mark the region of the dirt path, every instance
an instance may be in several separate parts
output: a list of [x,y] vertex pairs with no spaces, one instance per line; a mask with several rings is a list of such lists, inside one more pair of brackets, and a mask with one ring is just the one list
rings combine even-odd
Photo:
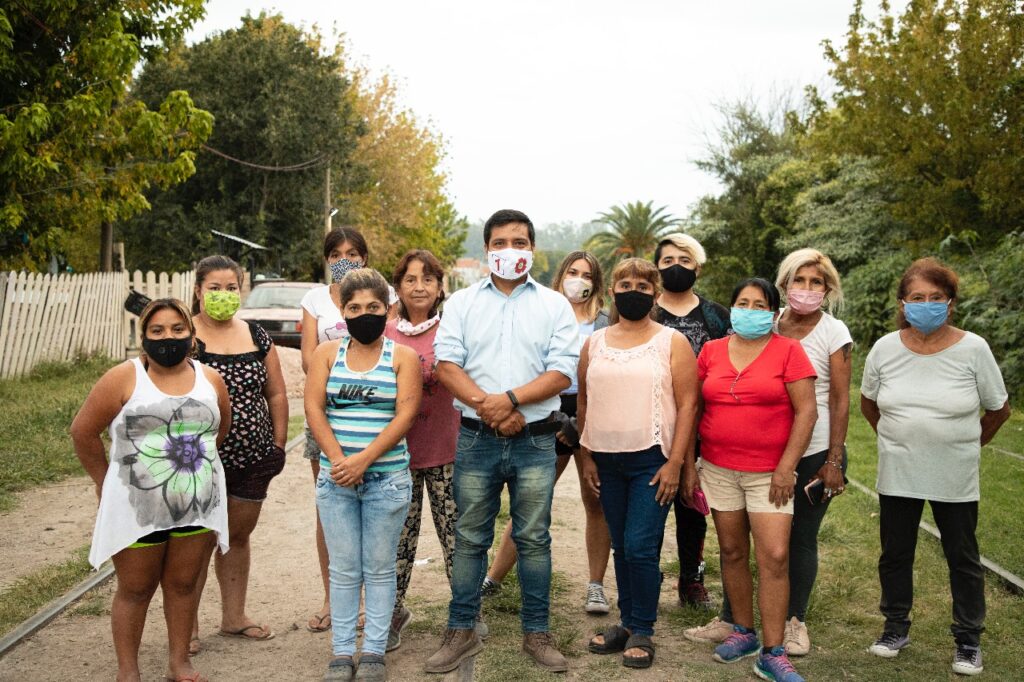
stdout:
[[[313,540],[315,512],[310,469],[298,446],[289,453],[286,469],[272,484],[253,542],[253,562],[249,593],[249,614],[259,622],[268,622],[278,636],[263,643],[218,637],[220,594],[212,579],[199,611],[203,649],[195,665],[213,680],[280,680],[319,679],[330,652],[329,633],[313,634],[304,629],[308,617],[321,604],[322,593]],[[24,493],[16,510],[0,517],[3,530],[0,576],[5,584],[48,563],[65,561],[70,552],[90,541],[96,505],[91,483],[84,477]],[[109,582],[0,660],[0,680],[111,680],[116,668],[110,633],[109,610],[114,583]],[[582,508],[574,465],[569,467],[556,487],[552,528],[554,569],[569,579],[571,592],[558,606],[576,637],[568,679],[618,679],[622,669],[585,653],[586,637],[611,616],[599,620],[585,615],[581,609],[587,574]],[[437,647],[450,594],[430,513],[425,513],[417,558],[432,560],[414,569],[408,602],[416,615],[413,624],[403,636],[403,647],[387,657],[391,680],[442,679],[422,674],[422,663]],[[160,594],[150,607],[140,655],[145,680],[160,680],[164,671],[166,642]],[[672,663],[695,651],[666,621],[661,646],[655,670],[631,674],[631,679],[649,680],[676,679]],[[282,360],[291,399],[301,395],[301,373],[297,351],[283,349]],[[614,572],[610,566],[606,580],[610,600],[614,603]],[[518,648],[518,634],[498,635],[506,646]],[[666,531],[666,557],[674,551],[674,532]],[[674,594],[665,587],[661,608],[669,607]],[[739,680],[748,677],[737,669]]]

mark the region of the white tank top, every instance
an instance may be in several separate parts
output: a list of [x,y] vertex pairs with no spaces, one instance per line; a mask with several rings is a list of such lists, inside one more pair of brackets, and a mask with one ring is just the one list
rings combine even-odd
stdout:
[[188,526],[201,526],[215,531],[221,552],[228,550],[227,503],[223,468],[215,446],[220,417],[216,391],[205,375],[202,365],[194,360],[195,382],[191,390],[183,396],[171,396],[159,391],[139,359],[134,359],[135,385],[133,393],[108,428],[111,444],[108,470],[104,480],[89,560],[97,568],[107,559],[150,533]]

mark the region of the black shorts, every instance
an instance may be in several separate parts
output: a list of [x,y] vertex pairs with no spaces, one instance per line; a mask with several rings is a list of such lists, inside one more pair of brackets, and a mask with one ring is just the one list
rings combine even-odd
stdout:
[[239,469],[225,467],[225,477],[227,494],[232,497],[246,501],[262,502],[266,497],[271,480],[283,471],[285,463],[285,454],[283,449],[273,446],[266,456]]
[[[561,400],[561,404],[560,411],[569,417],[574,419],[577,415],[577,394],[564,394],[560,396]],[[570,456],[574,454],[575,449],[569,446],[564,444],[556,438],[555,445],[555,451],[557,456]]]

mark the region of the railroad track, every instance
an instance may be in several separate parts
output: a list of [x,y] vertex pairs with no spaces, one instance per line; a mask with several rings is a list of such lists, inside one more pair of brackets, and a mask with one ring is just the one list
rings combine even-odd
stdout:
[[[51,602],[34,615],[0,639],[0,657],[42,628],[62,613],[70,606],[90,591],[102,585],[114,575],[113,565],[108,562],[95,573],[79,583],[65,594]],[[1024,594],[1024,579],[984,556],[981,557],[984,568],[1001,581],[1008,589],[1017,594]],[[473,679],[475,656],[465,660],[458,669],[446,675],[444,679],[454,682],[467,682]],[[877,500],[879,496],[866,485],[852,478],[848,478],[850,484],[859,491]],[[923,520],[919,525],[921,529],[936,538],[940,537],[938,529]],[[300,434],[286,443],[285,451],[289,451],[303,441],[305,434]],[[1024,459],[1021,455],[997,448],[991,448],[999,453],[1020,459]]]
[[[111,563],[107,562],[98,570],[74,586],[65,594],[52,601],[35,614],[23,622],[0,639],[0,657],[42,628],[62,613],[70,606],[90,591],[106,583],[114,574],[114,569]],[[289,451],[304,440],[305,434],[300,434],[286,443],[285,452]]]

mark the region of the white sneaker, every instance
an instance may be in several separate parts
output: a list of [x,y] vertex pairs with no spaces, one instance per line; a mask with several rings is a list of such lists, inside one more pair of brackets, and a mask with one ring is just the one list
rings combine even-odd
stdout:
[[954,673],[965,675],[975,675],[980,674],[983,670],[981,650],[980,647],[958,644],[957,646],[952,665],[952,669]]
[[717,617],[705,625],[684,630],[684,637],[691,641],[703,643],[714,643],[716,644],[724,642],[727,637],[733,633],[733,624],[724,621]]
[[588,584],[586,604],[585,602],[585,612],[592,614],[606,614],[610,612],[610,607],[603,590],[603,585],[600,583],[592,582]]
[[810,645],[809,634],[805,623],[801,621],[795,616],[794,616],[786,622],[784,642],[786,653],[790,656],[806,656],[810,651]]

